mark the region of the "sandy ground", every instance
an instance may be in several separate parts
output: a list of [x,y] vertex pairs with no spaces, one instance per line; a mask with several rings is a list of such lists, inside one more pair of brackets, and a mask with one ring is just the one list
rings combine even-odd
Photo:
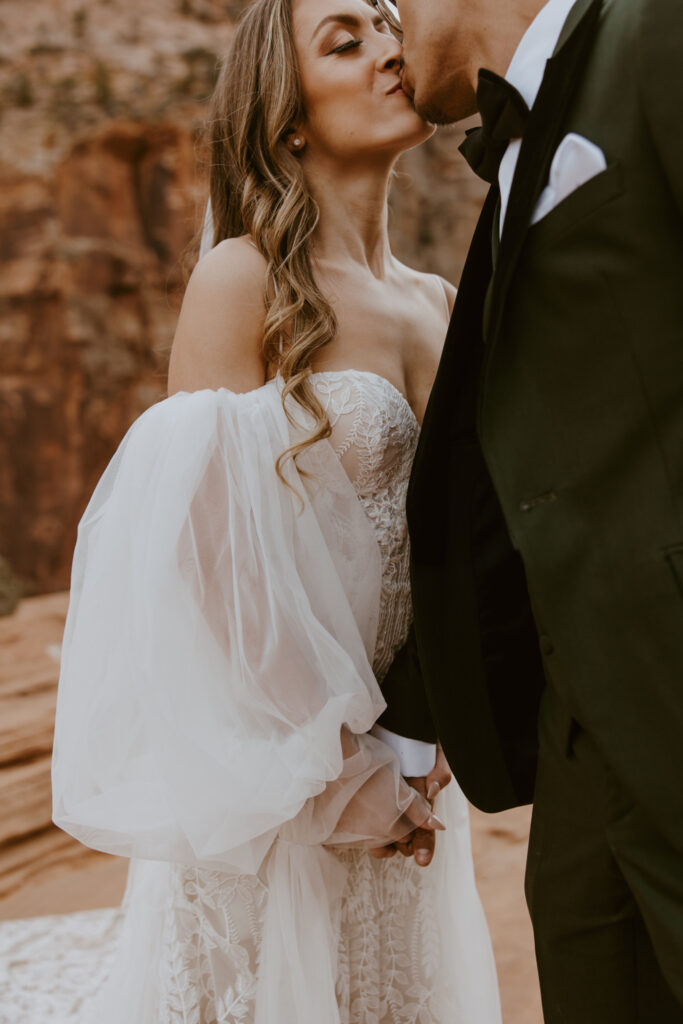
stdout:
[[[533,950],[533,939],[523,895],[523,876],[530,810],[524,808],[496,815],[485,815],[472,810],[473,848],[480,892],[488,918],[498,967],[505,1024],[543,1024]],[[0,920],[117,905],[121,901],[128,863],[118,858],[92,854],[82,866],[60,871],[53,868],[0,903]]]
[[473,854],[479,889],[489,923],[499,975],[504,1024],[544,1024],[534,953],[533,935],[524,897],[523,884],[531,808],[522,808],[490,816],[471,809]]

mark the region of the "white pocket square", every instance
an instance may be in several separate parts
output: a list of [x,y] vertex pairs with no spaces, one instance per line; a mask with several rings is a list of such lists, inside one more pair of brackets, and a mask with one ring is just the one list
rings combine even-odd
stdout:
[[546,216],[567,197],[595,176],[607,169],[607,161],[600,147],[578,134],[570,133],[561,142],[554,156],[549,175],[549,182],[538,200],[532,219],[533,225]]

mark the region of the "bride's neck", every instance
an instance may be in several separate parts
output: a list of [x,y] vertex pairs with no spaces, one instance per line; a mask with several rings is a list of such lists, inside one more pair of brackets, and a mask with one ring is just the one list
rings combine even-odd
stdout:
[[328,265],[338,267],[352,263],[369,270],[376,277],[383,276],[392,257],[389,243],[387,197],[391,168],[379,170],[373,168],[361,173],[331,175],[313,172],[307,175],[307,183],[320,211],[320,219],[313,238],[315,259],[321,266]]

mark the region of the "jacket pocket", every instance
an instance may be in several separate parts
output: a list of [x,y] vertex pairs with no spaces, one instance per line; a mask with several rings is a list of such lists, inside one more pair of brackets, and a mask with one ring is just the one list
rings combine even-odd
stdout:
[[536,246],[545,247],[556,242],[580,227],[607,204],[623,194],[623,177],[621,164],[615,162],[586,182],[569,195],[544,217],[530,228],[528,234],[528,242]]

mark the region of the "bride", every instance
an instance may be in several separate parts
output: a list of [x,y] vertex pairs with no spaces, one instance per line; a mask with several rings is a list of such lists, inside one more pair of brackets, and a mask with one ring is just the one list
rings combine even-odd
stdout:
[[215,92],[212,125],[211,198],[213,245],[197,265],[187,287],[171,355],[167,398],[147,410],[131,427],[99,482],[80,523],[63,647],[53,765],[54,821],[86,845],[132,859],[109,980],[80,1019],[105,1024],[499,1024],[500,1010],[490,943],[473,877],[466,801],[454,782],[438,799],[448,827],[428,868],[392,853],[440,826],[429,800],[406,782],[386,731],[370,732],[384,708],[380,683],[410,627],[408,548],[404,503],[410,467],[455,292],[444,280],[404,267],[389,251],[386,192],[396,157],[432,134],[400,88],[401,46],[375,8],[360,0],[256,0],[240,24]]

